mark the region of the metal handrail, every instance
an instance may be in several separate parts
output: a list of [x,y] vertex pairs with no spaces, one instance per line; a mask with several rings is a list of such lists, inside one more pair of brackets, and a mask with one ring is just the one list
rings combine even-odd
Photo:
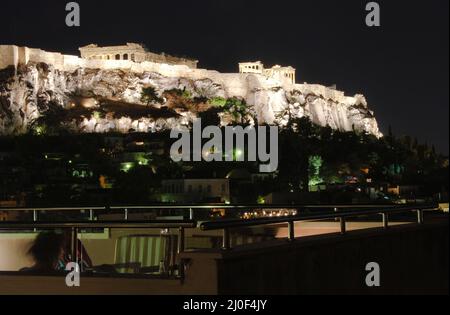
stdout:
[[44,208],[25,208],[21,207],[13,208],[1,208],[0,206],[0,211],[7,211],[5,212],[12,211],[25,211],[23,212],[30,211],[46,211],[50,212],[55,211],[63,211],[61,212],[68,211],[76,211],[97,210],[104,210],[108,208],[104,207],[64,207]]
[[322,220],[360,216],[364,216],[383,213],[398,213],[412,211],[417,211],[419,207],[422,210],[429,210],[438,208],[438,205],[423,205],[421,206],[405,206],[393,208],[381,208],[367,210],[326,213],[301,215],[280,217],[269,217],[249,219],[245,220],[237,219],[229,219],[204,222],[200,224],[200,228],[205,231],[212,230],[216,230],[225,228],[244,227],[273,224],[285,223],[291,221],[297,222],[298,221],[305,221]]
[[16,229],[20,230],[25,229],[70,229],[68,228],[85,229],[117,228],[124,229],[132,229],[159,228],[163,229],[168,228],[194,228],[198,225],[195,221],[187,220],[183,221],[175,220],[167,220],[165,221],[155,221],[147,222],[137,221],[133,222],[129,221],[105,221],[67,222],[7,222],[9,221],[0,222],[0,230],[12,230]]
[[438,204],[424,204],[422,205],[408,206],[388,207],[358,211],[352,211],[336,212],[324,214],[320,214],[302,215],[270,218],[259,218],[244,220],[233,219],[214,221],[204,222],[200,224],[200,229],[204,231],[223,230],[223,240],[222,249],[230,249],[230,229],[236,228],[280,224],[288,224],[288,239],[292,241],[295,239],[295,231],[294,226],[295,222],[306,221],[339,219],[341,234],[346,234],[346,219],[350,217],[354,217],[374,215],[382,215],[383,226],[386,230],[389,226],[389,215],[391,214],[415,211],[417,212],[417,224],[424,224],[423,212],[429,210],[434,210],[438,208]]
[[95,211],[122,210],[126,209],[131,210],[155,210],[196,209],[202,210],[203,209],[277,209],[281,208],[288,209],[314,209],[335,208],[340,209],[344,208],[348,209],[365,208],[379,208],[380,206],[387,207],[395,207],[399,205],[384,205],[362,204],[338,205],[332,205],[292,204],[282,205],[284,204],[276,205],[257,205],[253,204],[243,205],[219,204],[210,204],[206,205],[165,205],[123,206],[111,206],[93,207],[89,206],[81,207],[63,207],[41,208],[33,207],[19,208],[0,208],[0,211],[45,211],[49,212],[58,211],[82,211],[91,210]]
[[[0,211],[11,212],[9,211],[29,212],[33,212],[33,222],[39,222],[39,213],[44,212],[86,211],[89,211],[89,216],[91,221],[94,220],[95,211],[104,211],[119,210],[123,211],[124,220],[128,221],[130,210],[189,210],[189,219],[194,221],[195,215],[195,210],[227,209],[234,210],[260,210],[281,209],[279,208],[288,209],[306,210],[311,209],[333,209],[336,211],[340,209],[350,209],[373,208],[379,207],[379,205],[368,204],[350,205],[310,205],[306,204],[286,205],[258,205],[250,204],[246,205],[214,204],[207,204],[203,205],[158,205],[136,206],[121,206],[85,207],[64,207],[42,208],[0,208]],[[397,205],[387,205],[384,207],[394,207]]]

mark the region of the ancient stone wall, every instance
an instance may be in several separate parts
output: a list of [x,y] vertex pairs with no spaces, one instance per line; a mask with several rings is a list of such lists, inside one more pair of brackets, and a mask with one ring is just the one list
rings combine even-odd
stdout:
[[300,91],[302,94],[307,95],[311,94],[322,97],[326,100],[332,100],[337,101],[341,103],[347,103],[347,98],[344,93],[344,92],[321,85],[315,84],[309,84],[306,83],[302,84],[297,84],[295,85],[295,89]]
[[193,69],[197,68],[198,61],[190,59],[171,56],[164,53],[158,54],[147,51],[146,48],[142,45],[134,43],[128,43],[125,45],[100,47],[94,44],[79,48],[82,59],[95,60],[128,60],[136,62],[143,62],[147,61],[157,63],[175,65],[185,65]]
[[[205,69],[197,69],[184,65],[174,65],[145,61],[140,63],[127,60],[83,59],[79,57],[70,55],[64,55],[60,53],[48,52],[42,50],[12,45],[0,45],[0,69],[21,64],[27,64],[30,62],[42,62],[53,65],[57,69],[63,71],[73,71],[79,68],[89,68],[107,70],[112,70],[119,69],[136,73],[151,72],[155,72],[168,77],[184,77],[196,80],[205,79],[210,79],[215,82],[224,86],[228,95],[246,98],[250,92],[249,87],[259,86],[262,88],[267,88],[280,86],[288,90],[297,90],[305,95],[312,94],[323,97],[326,100],[332,100],[346,104],[351,104],[355,103],[354,98],[345,96],[343,92],[317,84],[297,84],[293,85],[287,80],[279,80],[275,78],[269,78],[263,74],[249,73],[231,73],[227,74]],[[365,104],[365,99],[361,97],[362,103]]]
[[9,66],[17,66],[19,62],[19,54],[18,52],[19,50],[17,46],[7,45],[0,45],[0,69],[3,69]]

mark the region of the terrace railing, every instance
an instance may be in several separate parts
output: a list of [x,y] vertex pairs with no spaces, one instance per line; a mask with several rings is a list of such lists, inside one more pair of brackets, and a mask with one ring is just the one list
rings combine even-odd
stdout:
[[251,211],[256,209],[261,210],[273,210],[282,209],[297,210],[300,212],[308,210],[323,210],[330,209],[334,211],[340,211],[343,209],[368,209],[384,207],[385,208],[390,208],[399,207],[396,205],[375,205],[371,204],[349,205],[264,205],[239,205],[217,204],[208,204],[204,205],[162,205],[140,206],[115,206],[93,207],[88,206],[84,207],[56,207],[40,208],[36,207],[20,208],[0,208],[0,211],[9,212],[31,212],[33,215],[33,222],[39,222],[39,213],[46,212],[89,212],[89,220],[93,221],[97,212],[112,212],[114,211],[123,213],[123,220],[128,221],[130,211],[143,212],[150,211],[183,210],[189,213],[189,219],[195,221],[196,213],[206,211],[204,210],[225,209],[223,210]]
[[[76,257],[78,239],[78,235],[81,230],[114,228],[123,229],[178,229],[177,248],[178,254],[185,250],[185,229],[198,229],[202,231],[222,231],[222,250],[231,250],[231,243],[230,230],[241,228],[249,228],[257,226],[282,225],[288,225],[288,240],[293,242],[296,238],[295,231],[295,223],[305,221],[339,220],[341,234],[346,234],[347,230],[346,222],[349,218],[381,216],[382,226],[385,229],[389,228],[390,216],[401,213],[415,213],[415,220],[417,224],[424,224],[424,212],[439,209],[437,204],[406,205],[405,206],[391,205],[290,205],[286,206],[244,205],[240,206],[232,205],[221,205],[183,206],[178,205],[168,206],[143,206],[109,207],[56,208],[42,208],[0,209],[0,211],[33,211],[33,222],[8,221],[0,222],[0,231],[34,230],[67,229],[71,231],[71,245],[72,257]],[[216,219],[204,221],[195,220],[195,212],[213,209],[230,209],[244,211],[289,209],[297,211],[297,215],[290,215],[243,219]],[[189,210],[189,218],[181,220],[156,220],[134,221],[128,220],[128,211],[171,210]],[[39,214],[42,210],[48,212],[59,211],[90,211],[90,220],[75,222],[44,222],[39,220]],[[94,221],[95,211],[113,210],[123,212],[123,221]],[[181,278],[184,274],[183,261],[180,261],[179,272]],[[317,210],[330,210],[325,213]]]
[[354,209],[358,208],[358,210],[351,210],[350,206],[341,211],[337,207],[331,206],[328,207],[336,209],[331,213],[299,215],[295,216],[268,218],[259,218],[244,220],[233,219],[204,222],[200,224],[200,229],[204,231],[223,230],[223,242],[222,247],[225,251],[231,248],[230,235],[230,229],[280,224],[286,224],[288,227],[288,239],[291,241],[295,240],[295,223],[303,221],[314,221],[339,219],[340,223],[340,230],[341,234],[346,234],[346,222],[348,218],[357,217],[364,217],[376,215],[381,215],[383,226],[386,230],[389,226],[389,216],[394,214],[412,212],[416,212],[418,224],[424,224],[424,211],[436,210],[438,207],[437,203],[424,205],[404,206],[366,206],[366,208],[361,210],[361,206],[352,207]]

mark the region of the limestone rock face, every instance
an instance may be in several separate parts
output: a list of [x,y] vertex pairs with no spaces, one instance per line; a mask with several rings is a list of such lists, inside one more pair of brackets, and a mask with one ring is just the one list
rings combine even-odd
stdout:
[[[233,98],[242,100],[246,107],[245,111],[227,107],[227,112],[219,114],[224,125],[234,122],[264,123],[284,125],[290,117],[310,117],[315,124],[345,131],[358,130],[381,136],[374,114],[368,108],[367,102],[363,96],[345,97],[343,93],[317,85],[285,85],[258,75],[230,75],[215,73],[210,76],[206,73],[202,78],[198,75],[166,76],[156,72],[148,72],[138,73],[125,70],[109,70],[81,68],[71,71],[56,70],[51,64],[39,63],[27,64],[0,70],[0,134],[20,134],[36,127],[42,117],[52,112],[59,124],[74,132],[96,132],[100,133],[114,131],[126,133],[131,131],[152,132],[171,129],[188,124],[202,112],[216,106],[218,111],[225,110],[222,106],[217,107],[212,100]],[[149,86],[153,87],[160,100],[146,104],[141,101],[142,89]]]

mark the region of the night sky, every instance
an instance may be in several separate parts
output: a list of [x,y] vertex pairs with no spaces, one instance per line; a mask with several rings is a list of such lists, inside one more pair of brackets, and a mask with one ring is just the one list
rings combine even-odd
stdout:
[[352,0],[287,0],[268,1],[238,0],[127,0],[120,1],[78,0],[81,7],[81,28],[68,28],[65,24],[65,4],[70,1],[41,0],[37,1],[2,1],[0,11],[0,43],[22,45],[78,55],[78,47],[93,43],[109,45],[137,42],[145,43],[150,50],[194,57],[200,60],[200,67],[227,72],[237,72],[239,61],[261,60],[268,66],[277,64],[294,66],[297,70],[297,81],[330,85],[335,84],[347,94],[363,93],[377,116],[382,131],[386,133],[390,124],[395,134],[417,136],[420,141],[435,144],[440,152],[448,154],[449,148],[449,15],[449,0],[413,1],[409,0],[381,1],[381,28],[368,28],[365,24],[365,4],[370,1]]

